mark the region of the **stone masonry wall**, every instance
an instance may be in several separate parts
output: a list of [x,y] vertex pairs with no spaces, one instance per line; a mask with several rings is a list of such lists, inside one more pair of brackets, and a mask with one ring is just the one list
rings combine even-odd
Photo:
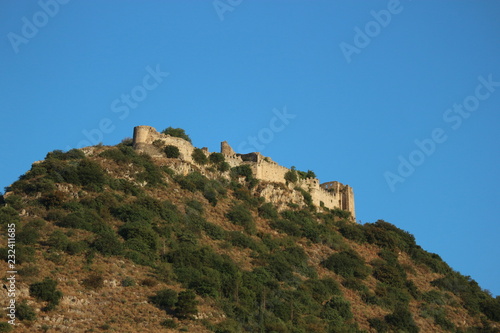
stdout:
[[180,159],[189,162],[193,162],[192,157],[194,146],[189,142],[181,138],[175,137],[157,132],[156,129],[150,126],[138,126],[134,128],[133,146],[136,150],[142,151],[151,155],[157,155],[164,156],[153,146],[153,142],[157,140],[161,141],[166,145],[171,145],[175,146],[179,149],[180,155]]
[[[336,181],[320,184],[318,179],[313,178],[299,180],[297,184],[287,184],[290,189],[298,186],[308,191],[311,195],[314,205],[319,207],[322,202],[325,207],[330,209],[337,208],[351,212],[353,218],[355,221],[355,213],[353,189],[349,185],[344,185]],[[263,181],[286,184],[284,176],[290,169],[282,166],[275,162],[271,158],[263,156],[259,153],[241,154],[237,154],[226,141],[221,143],[221,152],[224,156],[227,163],[232,167],[238,166],[244,164],[249,164],[256,178]],[[162,134],[156,131],[153,127],[147,126],[136,126],[134,130],[133,144],[135,149],[153,156],[158,157],[164,156],[160,150],[153,145],[154,141],[158,140],[162,141],[165,145],[173,145],[179,148],[181,161],[193,163],[191,155],[195,147],[189,142],[183,139]],[[204,148],[204,152],[208,155],[208,149]]]

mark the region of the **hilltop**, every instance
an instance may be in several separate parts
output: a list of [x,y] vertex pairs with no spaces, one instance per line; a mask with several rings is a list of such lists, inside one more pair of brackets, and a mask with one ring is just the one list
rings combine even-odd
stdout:
[[[136,128],[134,137],[114,146],[97,146],[49,153],[9,187],[0,199],[0,223],[5,230],[15,225],[17,332],[92,332],[105,331],[128,332],[434,332],[500,332],[500,298],[494,298],[473,280],[451,269],[440,257],[421,248],[412,235],[383,220],[362,225],[355,222],[353,189],[337,182],[331,191],[322,187],[313,172],[285,168],[258,153],[236,154],[225,141],[219,154],[195,148],[183,130],[168,128],[163,135],[143,126]],[[7,242],[1,240],[2,272],[10,271]],[[8,306],[9,274],[3,273],[2,307]],[[8,325],[3,323],[0,332],[9,330]],[[7,320],[8,308],[1,316]]]

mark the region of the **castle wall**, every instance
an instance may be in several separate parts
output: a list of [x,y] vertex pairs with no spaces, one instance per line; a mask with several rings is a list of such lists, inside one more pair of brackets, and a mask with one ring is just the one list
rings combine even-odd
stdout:
[[222,142],[221,143],[221,152],[224,156],[226,161],[231,167],[235,167],[241,165],[243,161],[241,157],[236,154],[229,144],[225,141],[224,141]]
[[[133,142],[134,148],[154,156],[162,153],[152,145],[154,141],[158,140],[162,141],[165,145],[171,145],[175,146],[179,149],[180,155],[181,160],[193,162],[192,158],[192,154],[194,150],[194,146],[189,142],[181,138],[171,136],[160,133],[154,128],[150,126],[138,126],[134,128],[134,135]],[[155,154],[151,152],[157,152]]]
[[[320,184],[320,193],[325,193],[318,195],[326,199],[332,195],[337,198],[338,202],[336,207],[351,212],[353,218],[355,219],[355,214],[354,195],[352,187],[340,183],[336,181]],[[326,207],[326,201],[325,204]]]
[[269,162],[263,159],[255,164],[255,177],[262,180],[271,182],[275,182],[284,183],[285,179],[284,177],[286,173],[289,169],[285,167],[281,166],[275,162]]
[[[292,189],[297,186],[302,188],[310,193],[314,205],[318,207],[323,203],[324,207],[332,209],[337,208],[351,212],[353,218],[355,219],[354,197],[353,190],[350,186],[342,184],[336,181],[320,184],[317,178],[300,179],[296,184],[289,184],[287,188]],[[249,164],[255,177],[260,180],[282,184],[286,184],[285,175],[290,169],[284,167],[273,161],[270,157],[265,157],[259,153],[237,154],[226,141],[221,143],[221,152],[224,156],[227,163],[232,167],[238,166],[244,164]],[[179,148],[181,161],[193,163],[192,154],[195,148],[191,143],[181,138],[163,134],[157,132],[155,128],[148,126],[136,126],[134,130],[133,144],[135,149],[153,156],[161,157],[165,155],[153,144],[156,140],[160,140],[164,145],[173,145]],[[263,192],[270,197],[278,195],[281,199],[282,195],[275,191],[271,193]],[[210,154],[205,147],[203,150],[206,155]]]

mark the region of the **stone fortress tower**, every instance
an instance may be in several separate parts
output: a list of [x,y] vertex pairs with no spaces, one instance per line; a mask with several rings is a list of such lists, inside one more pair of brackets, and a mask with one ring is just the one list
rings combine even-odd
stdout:
[[[318,207],[323,206],[331,209],[338,208],[350,212],[355,222],[355,216],[354,195],[353,190],[350,186],[342,184],[336,181],[328,182],[320,184],[319,180],[315,178],[300,179],[294,186],[298,186],[310,193],[312,198],[313,204]],[[264,156],[258,152],[243,154],[236,153],[226,141],[221,143],[221,152],[224,156],[227,163],[232,167],[246,164],[250,165],[255,178],[263,181],[282,184],[286,185],[285,175],[290,169],[282,166],[275,162],[270,158]],[[153,143],[159,140],[162,144],[175,146],[179,149],[180,155],[179,159],[189,163],[193,163],[192,154],[195,148],[191,143],[181,138],[171,136],[160,133],[154,128],[150,126],[138,126],[134,128],[133,145],[136,150],[146,153],[154,157],[160,158],[165,156]],[[207,155],[209,154],[208,149],[202,148]]]

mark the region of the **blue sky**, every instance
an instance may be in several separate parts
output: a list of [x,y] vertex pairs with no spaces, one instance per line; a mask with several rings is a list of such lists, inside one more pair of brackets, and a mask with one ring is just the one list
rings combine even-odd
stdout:
[[259,150],[284,166],[315,171],[322,182],[336,180],[354,187],[358,219],[365,223],[383,219],[414,234],[420,246],[443,257],[453,268],[477,280],[482,287],[500,295],[500,252],[498,207],[500,203],[499,155],[500,59],[500,3],[496,1],[267,1],[262,0],[170,1],[111,1],[45,0],[37,1],[3,0],[0,5],[0,104],[2,115],[0,131],[0,187],[8,186],[30,168],[32,161],[43,159],[47,152],[101,142],[110,146],[131,135],[135,125],[150,125],[160,130],[169,126],[185,128],[196,146],[218,151],[220,141],[227,140],[239,152]]

